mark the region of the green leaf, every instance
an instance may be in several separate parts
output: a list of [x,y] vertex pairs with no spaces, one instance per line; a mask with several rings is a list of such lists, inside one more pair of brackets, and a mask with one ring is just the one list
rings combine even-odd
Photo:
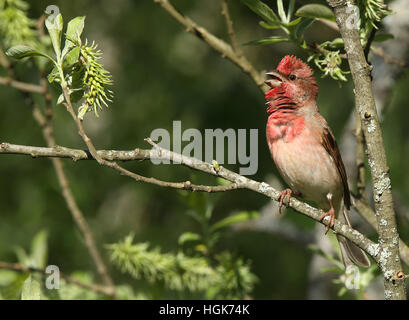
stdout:
[[67,54],[66,55],[64,61],[64,67],[68,66],[72,66],[74,64],[78,62],[80,53],[80,49],[79,47],[75,47]]
[[[3,299],[12,300],[17,300],[21,298],[21,294],[22,288],[24,281],[28,278],[28,274],[26,273],[17,273],[13,271],[9,271],[15,275],[10,274],[8,275],[8,279],[5,280],[7,281],[1,281],[0,284],[0,291]],[[7,270],[2,271],[3,272]]]
[[41,300],[41,297],[40,284],[37,280],[33,279],[31,275],[24,281],[22,288],[21,299],[24,300]]
[[18,260],[18,262],[24,266],[28,266],[31,264],[31,260],[30,257],[22,247],[17,246],[17,247],[14,248],[14,250]]
[[334,48],[339,49],[344,47],[344,42],[342,38],[335,38],[335,39],[331,41],[330,46]]
[[246,45],[267,45],[282,42],[287,42],[291,41],[286,37],[280,36],[272,36],[270,37],[265,38],[258,40],[250,41],[250,42],[243,44]]
[[201,236],[199,234],[190,232],[185,232],[179,236],[178,243],[180,245],[182,245],[187,242],[196,241],[201,240]]
[[58,105],[63,103],[65,99],[64,95],[62,94],[60,94],[57,100],[57,103],[56,104]]
[[335,21],[335,17],[331,9],[324,5],[318,4],[307,4],[298,9],[295,14],[296,16],[308,18],[319,18],[328,20],[333,21]]
[[330,273],[339,274],[343,274],[345,271],[346,270],[335,267],[329,267],[327,268],[322,268],[320,269],[320,273]]
[[292,16],[294,11],[295,1],[296,0],[290,0],[288,12],[287,19],[287,21],[291,21],[290,20]]
[[302,18],[300,17],[296,19],[284,25],[288,27],[293,27],[299,24],[302,20]]
[[59,72],[57,67],[54,67],[47,77],[47,78],[49,82],[50,83],[55,82],[53,81],[59,82],[60,76]]
[[279,20],[277,16],[271,8],[269,7],[264,3],[259,0],[241,0],[242,3],[246,5],[250,9],[266,21],[266,22],[273,23]]
[[63,58],[74,45],[74,44],[71,40],[75,41],[79,41],[84,28],[84,26],[85,16],[81,16],[73,19],[68,23],[67,27],[65,44],[64,48],[62,52],[62,56]]
[[340,297],[346,294],[347,293],[347,289],[344,285],[343,287],[341,287],[337,294],[338,296],[339,297]]
[[46,231],[44,230],[37,233],[32,241],[31,248],[31,253],[30,257],[31,257],[32,264],[31,266],[36,268],[41,269],[45,268],[47,260],[48,249],[47,242],[48,235]]
[[287,20],[286,13],[285,13],[282,0],[277,0],[277,6],[279,15],[281,19],[282,20],[280,21],[287,22]]
[[59,14],[55,17],[52,15],[47,16],[46,21],[45,19],[45,24],[50,36],[56,56],[57,56],[57,61],[60,62],[61,52],[61,35],[63,27],[63,19],[61,14]]
[[29,46],[25,45],[16,45],[7,50],[6,55],[13,58],[18,59],[31,56],[42,56],[52,60],[49,56]]
[[228,227],[234,224],[247,221],[253,219],[255,219],[259,217],[259,213],[257,211],[253,211],[249,212],[245,211],[246,212],[241,212],[237,214],[227,217],[219,221],[212,226],[212,231],[217,230],[223,228]]
[[301,39],[302,36],[306,29],[307,29],[314,23],[315,19],[305,19],[305,20],[301,22],[298,26],[296,30],[295,35],[297,39]]
[[281,22],[267,23],[265,21],[261,21],[260,20],[259,25],[262,27],[266,29],[276,29],[280,28],[282,24]]
[[293,27],[299,24],[302,20],[302,18],[300,17],[288,23],[283,22],[279,21],[271,23],[267,23],[263,21],[260,21],[259,24],[262,27],[266,29],[276,29],[282,27]]
[[375,42],[381,42],[391,39],[392,39],[395,37],[391,34],[376,34],[373,40]]

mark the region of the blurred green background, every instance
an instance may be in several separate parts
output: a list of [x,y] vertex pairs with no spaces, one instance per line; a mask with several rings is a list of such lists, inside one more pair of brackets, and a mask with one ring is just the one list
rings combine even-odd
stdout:
[[[102,149],[116,149],[149,148],[143,139],[157,128],[172,129],[172,120],[182,120],[182,129],[196,128],[203,132],[207,128],[259,129],[258,173],[251,177],[260,181],[277,174],[265,142],[266,115],[263,95],[248,76],[193,35],[188,33],[159,6],[148,0],[90,1],[40,1],[30,1],[30,16],[37,19],[49,4],[58,5],[66,22],[75,16],[86,15],[84,37],[97,42],[104,53],[102,63],[113,74],[115,101],[96,118],[88,114],[85,125],[96,146]],[[108,257],[103,244],[116,242],[133,231],[137,242],[147,241],[167,252],[177,252],[179,235],[186,231],[197,231],[198,225],[185,213],[188,209],[179,191],[135,182],[93,162],[64,160],[64,166],[77,202],[85,214],[106,261]],[[15,261],[15,246],[28,248],[35,234],[44,229],[48,231],[49,263],[57,265],[66,273],[82,270],[95,271],[94,266],[65,204],[51,162],[47,159],[32,159],[28,157],[2,154],[0,160],[0,261]],[[251,261],[251,270],[259,278],[251,297],[258,299],[306,299],[309,286],[309,266],[313,253],[304,245],[270,232],[231,229],[223,237],[218,246]],[[407,90],[409,85],[407,68],[394,85],[383,122],[384,135],[393,188],[399,204],[398,208],[401,237],[409,242],[408,213],[404,208],[409,207],[409,143]],[[0,86],[0,103],[2,114],[0,118],[0,141],[26,145],[45,146],[41,132],[19,92],[9,87]],[[354,104],[351,80],[340,87],[334,80],[320,77],[321,73],[315,69],[319,90],[318,100],[321,112],[332,127],[337,139],[341,138]],[[228,39],[224,20],[220,14],[220,0],[174,0],[173,4],[182,12],[223,39]],[[243,190],[208,196],[218,197],[212,220],[217,221],[233,212],[259,210],[270,201],[255,193]],[[177,166],[168,165],[156,166],[148,162],[124,163],[126,168],[142,175],[172,181],[192,180],[199,183],[216,184],[214,178]],[[307,55],[292,44],[283,44],[242,48],[258,70],[273,69],[285,54],[294,54],[306,61]],[[259,18],[238,1],[229,1],[231,13],[239,42],[243,43],[272,34],[258,26]],[[57,144],[73,148],[85,148],[70,117],[62,106],[54,106]],[[308,39],[319,42],[337,36],[333,31],[317,23],[308,32]],[[283,218],[302,230],[313,231],[315,222],[289,211]],[[136,288],[151,286],[147,282],[133,280],[109,265],[116,283],[131,283]],[[38,82],[37,73],[22,72],[21,76],[27,81]],[[58,88],[53,87],[53,102],[59,96]],[[239,166],[225,165],[236,172]],[[174,297],[169,293],[161,297]],[[337,296],[335,290],[329,297]]]

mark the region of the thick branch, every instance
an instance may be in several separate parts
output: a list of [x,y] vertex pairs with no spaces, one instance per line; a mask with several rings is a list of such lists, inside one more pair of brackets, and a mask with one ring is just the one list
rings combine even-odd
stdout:
[[333,7],[337,23],[344,42],[349,64],[355,87],[356,107],[361,121],[366,143],[368,159],[370,166],[373,183],[373,191],[379,235],[379,241],[382,247],[381,254],[380,267],[384,275],[385,295],[386,299],[405,299],[405,286],[404,281],[395,281],[394,276],[402,270],[399,255],[399,238],[393,206],[393,202],[389,174],[384,147],[382,135],[377,115],[375,103],[371,86],[371,68],[367,63],[360,40],[359,30],[352,27],[347,22],[350,17],[350,13],[347,7],[352,5],[348,0],[327,0],[329,4]]
[[[375,231],[379,231],[378,230],[377,220],[374,212],[365,199],[359,198],[353,196],[353,203],[355,208],[362,217],[373,227]],[[399,239],[399,253],[402,260],[408,267],[409,265],[409,248],[406,244],[400,237]]]

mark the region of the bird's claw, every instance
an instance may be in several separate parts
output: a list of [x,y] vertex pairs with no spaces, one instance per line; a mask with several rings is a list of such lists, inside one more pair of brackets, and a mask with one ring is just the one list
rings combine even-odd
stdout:
[[294,195],[298,195],[300,193],[292,191],[292,190],[288,188],[284,190],[283,190],[280,192],[278,197],[279,203],[279,214],[281,214],[281,209],[284,203],[285,198],[288,197],[287,205],[288,204],[289,204],[291,197],[294,193]]
[[335,223],[335,211],[333,207],[331,206],[330,210],[329,210],[321,215],[319,219],[322,222],[325,217],[329,216],[330,218],[326,227],[326,230],[325,235],[328,233],[329,229],[333,227]]

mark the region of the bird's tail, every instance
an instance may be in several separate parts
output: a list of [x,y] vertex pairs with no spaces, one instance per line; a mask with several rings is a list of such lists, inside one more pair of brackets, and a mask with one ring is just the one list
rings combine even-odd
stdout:
[[[337,234],[337,238],[340,246],[342,259],[345,267],[355,264],[364,267],[369,267],[371,263],[370,262],[364,251],[357,246],[352,242],[341,235]],[[351,226],[348,210],[342,205],[343,215],[339,215],[338,218],[341,221]]]

